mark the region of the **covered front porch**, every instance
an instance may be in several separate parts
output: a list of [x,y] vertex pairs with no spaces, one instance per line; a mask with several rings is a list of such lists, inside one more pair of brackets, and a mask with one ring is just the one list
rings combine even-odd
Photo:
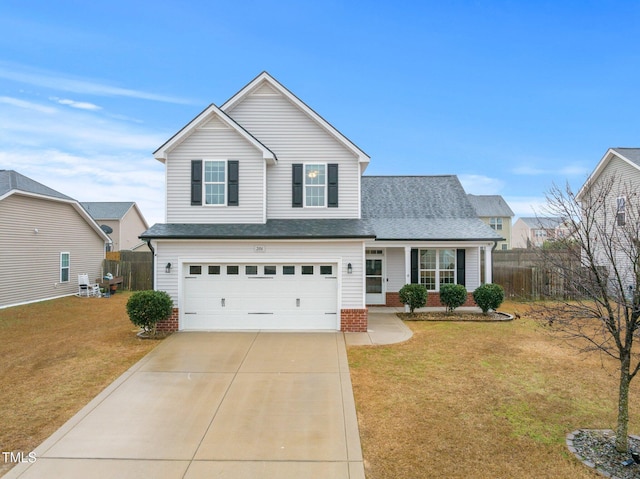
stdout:
[[399,299],[399,291],[405,284],[414,283],[424,284],[429,292],[427,306],[432,307],[440,306],[439,292],[441,285],[451,283],[464,285],[468,292],[468,299],[464,306],[475,306],[471,294],[481,284],[492,281],[492,263],[491,258],[494,242],[421,242],[403,243],[383,241],[365,243],[365,301],[368,306],[380,306],[399,307],[403,306]]

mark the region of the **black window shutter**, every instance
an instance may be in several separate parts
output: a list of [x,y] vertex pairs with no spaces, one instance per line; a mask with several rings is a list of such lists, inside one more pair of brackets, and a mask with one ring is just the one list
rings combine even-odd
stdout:
[[227,196],[227,206],[239,206],[239,162],[236,160],[231,160],[227,162],[227,168],[228,178],[227,185],[228,189]]
[[191,205],[202,205],[202,176],[203,172],[202,165],[202,160],[191,160]]
[[292,164],[292,207],[303,207],[303,164]]
[[338,207],[338,164],[328,164],[328,207]]
[[458,284],[465,286],[466,282],[465,273],[465,253],[466,253],[465,249],[457,249],[456,255],[457,283]]
[[411,249],[411,284],[419,284],[419,249]]

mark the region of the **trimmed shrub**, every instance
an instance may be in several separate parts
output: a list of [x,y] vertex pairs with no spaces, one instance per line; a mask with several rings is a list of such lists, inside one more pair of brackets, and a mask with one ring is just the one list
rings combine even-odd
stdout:
[[158,291],[148,290],[133,293],[127,302],[126,306],[126,310],[132,323],[137,326],[142,328],[144,332],[153,337],[156,333],[156,322],[168,319],[171,315],[173,311],[173,302],[170,296],[164,291]]
[[448,312],[452,312],[458,307],[462,306],[467,301],[467,293],[466,289],[463,285],[455,284],[443,284],[440,288],[440,303],[446,306]]
[[405,284],[399,292],[399,298],[402,303],[409,306],[411,314],[413,314],[415,309],[422,307],[427,303],[428,292],[425,286],[421,284]]
[[483,310],[483,314],[487,314],[489,310],[496,310],[504,300],[505,295],[504,290],[500,285],[491,283],[480,285],[473,293],[474,302]]

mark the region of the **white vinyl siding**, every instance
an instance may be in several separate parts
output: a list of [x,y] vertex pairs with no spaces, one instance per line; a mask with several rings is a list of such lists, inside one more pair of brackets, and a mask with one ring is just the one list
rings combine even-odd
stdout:
[[[363,277],[363,244],[359,241],[310,241],[306,242],[290,241],[241,240],[231,241],[179,241],[163,240],[156,243],[157,265],[164,265],[170,262],[176,267],[166,274],[163,268],[158,268],[156,280],[156,289],[163,290],[170,294],[177,308],[179,305],[180,268],[176,265],[200,262],[228,264],[232,262],[239,264],[299,264],[304,262],[332,264],[341,261],[341,296],[339,300],[342,308],[364,308]],[[346,266],[352,264],[352,274],[348,274]],[[259,254],[254,246],[264,246]]]
[[[360,202],[359,192],[360,178],[360,167],[356,156],[339,141],[282,95],[259,95],[253,94],[245,98],[231,110],[226,111],[229,115],[275,153],[278,158],[278,165],[267,167],[267,218],[359,218]],[[339,208],[293,208],[291,199],[292,183],[292,163],[339,163]]]
[[[264,213],[264,160],[261,153],[243,137],[231,128],[202,128],[196,130],[170,152],[166,161],[167,189],[167,223],[263,223]],[[191,161],[221,158],[239,161],[239,205],[219,207],[191,206]]]
[[[104,257],[104,242],[98,234],[78,213],[70,204],[51,200],[35,198],[14,194],[0,201],[0,293],[0,308],[8,306],[75,294],[78,290],[77,274],[88,273],[91,281],[101,276],[101,268]],[[69,282],[61,282],[61,252],[70,252]]]

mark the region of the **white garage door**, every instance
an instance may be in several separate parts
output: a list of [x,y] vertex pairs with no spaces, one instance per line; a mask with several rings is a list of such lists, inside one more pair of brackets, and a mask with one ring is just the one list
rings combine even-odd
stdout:
[[297,330],[312,329],[337,330],[337,265],[328,263],[280,264],[201,263],[184,265],[182,321],[181,330],[206,330],[281,329]]

